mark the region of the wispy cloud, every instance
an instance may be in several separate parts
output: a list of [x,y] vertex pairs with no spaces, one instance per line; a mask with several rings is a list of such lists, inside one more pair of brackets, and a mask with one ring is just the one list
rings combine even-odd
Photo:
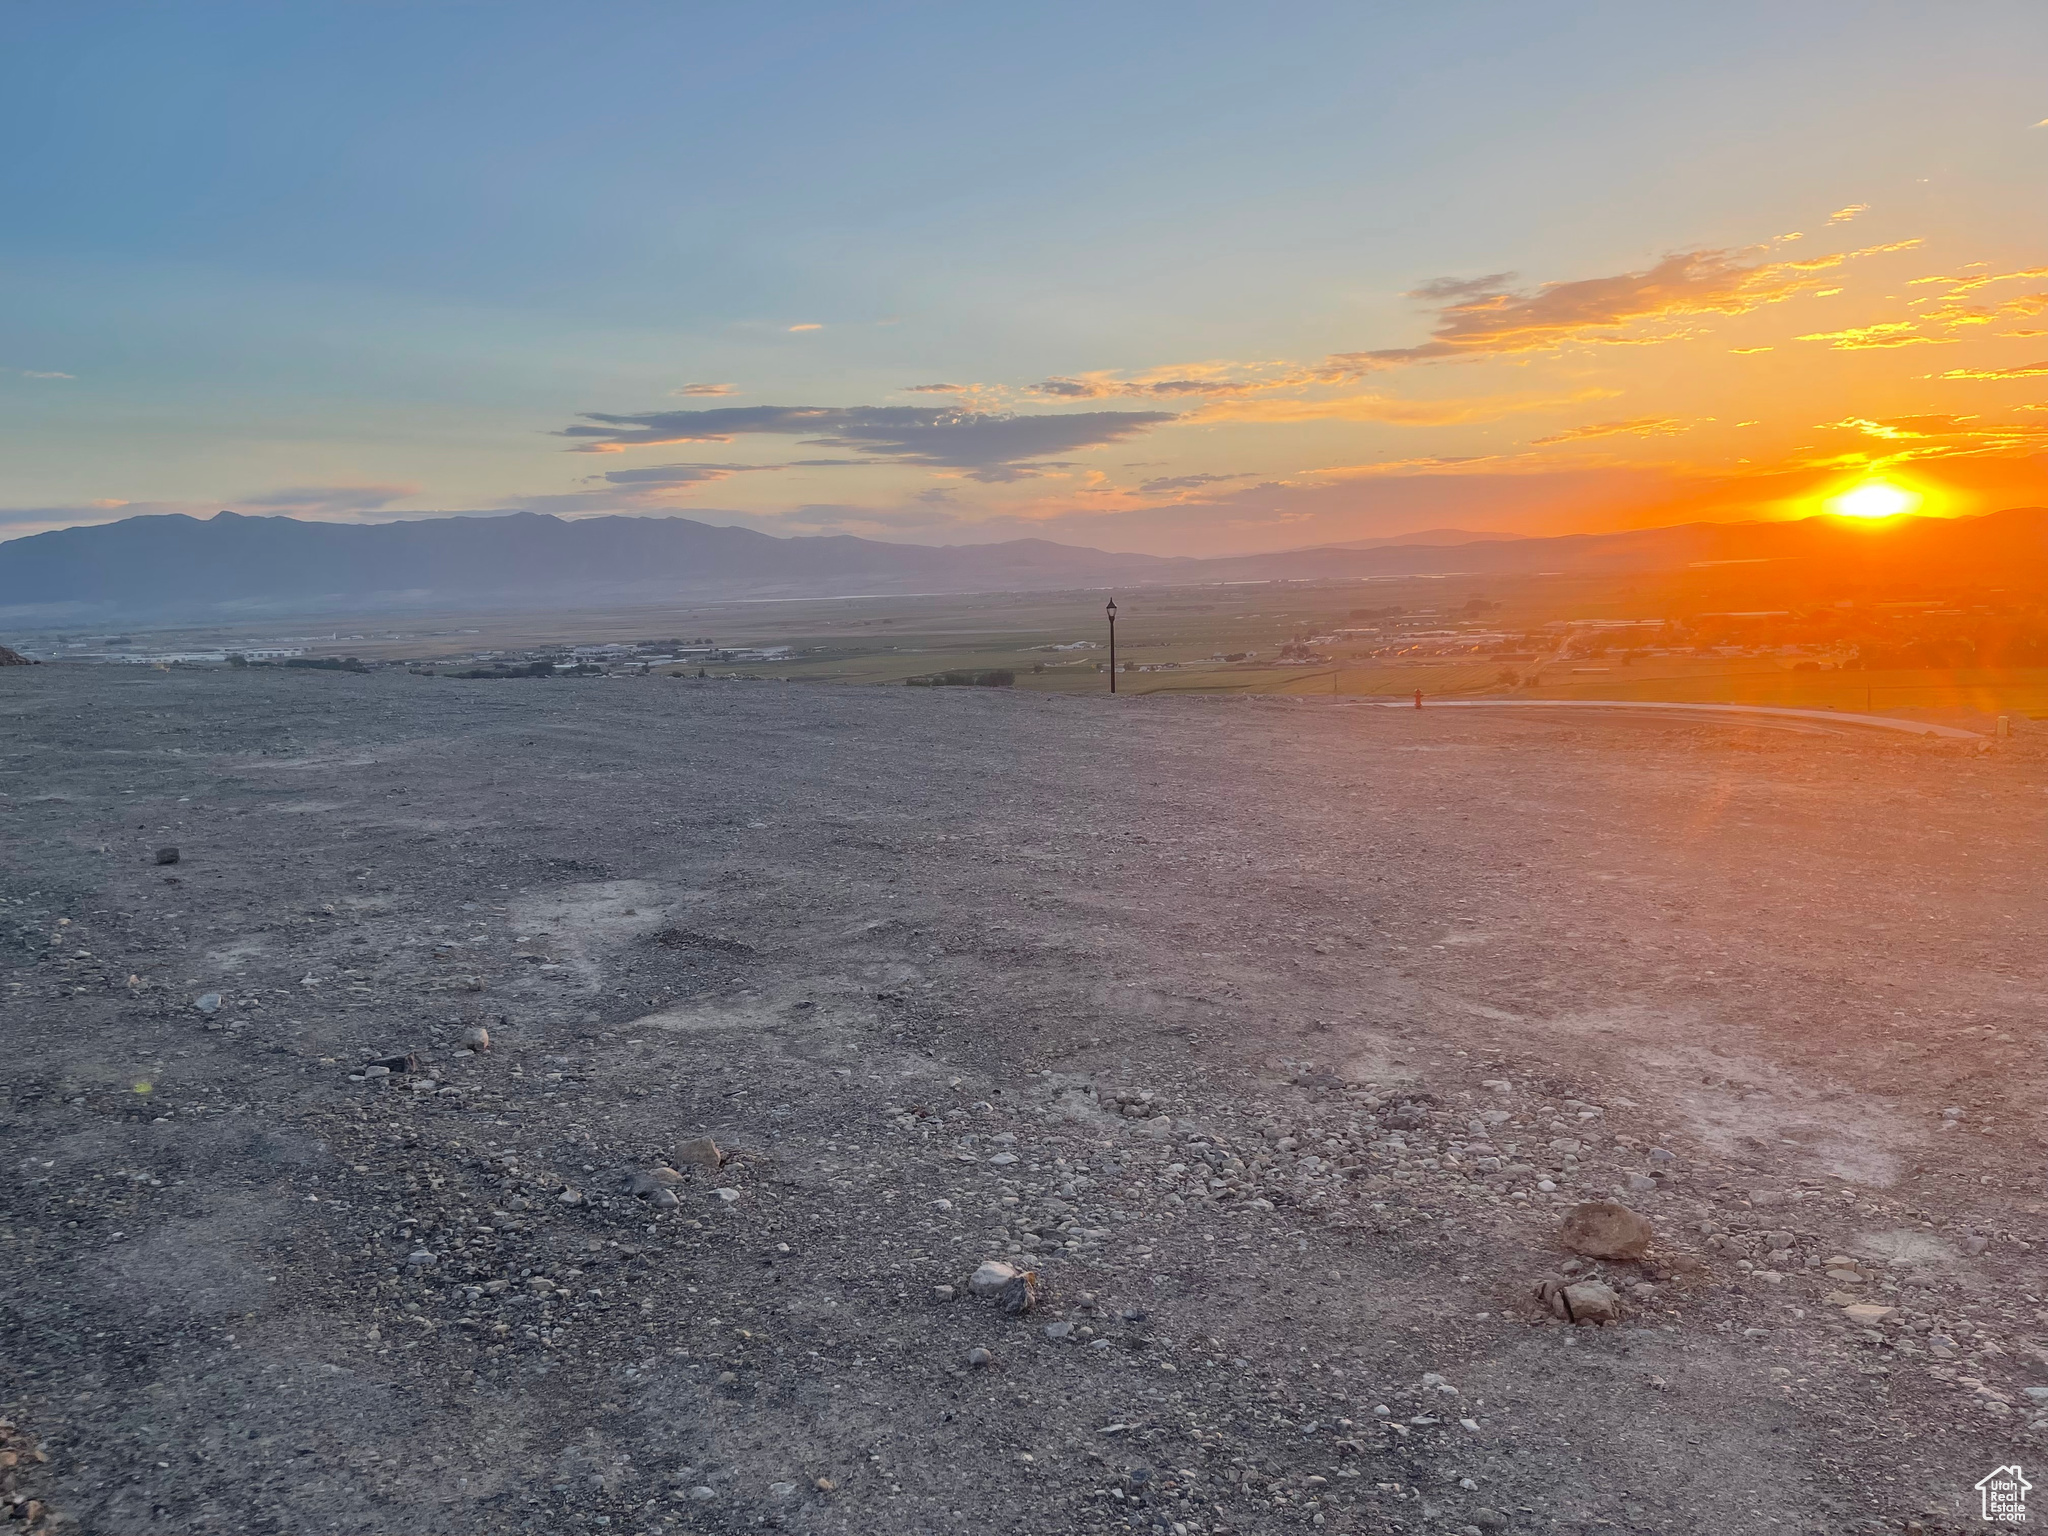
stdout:
[[1429,455],[1354,465],[1329,466],[1313,472],[1318,476],[1337,481],[1372,478],[1504,473],[1522,464],[1542,471],[1557,467],[1557,460],[1535,455],[1492,455]]
[[1093,399],[1119,397],[1165,399],[1238,397],[1309,382],[1311,376],[1301,371],[1269,378],[1241,378],[1229,376],[1233,365],[1208,364],[1156,370],[1130,378],[1108,370],[1072,376],[1053,376],[1030,387],[1028,394],[1060,399]]
[[692,442],[723,442],[750,435],[798,437],[808,445],[854,452],[868,460],[961,470],[970,478],[992,483],[1029,478],[1061,465],[1047,458],[1119,442],[1177,419],[1172,412],[1142,411],[1033,415],[909,407],[801,407],[759,406],[623,415],[590,412],[583,419],[593,425],[570,426],[557,435],[584,440],[572,452],[600,452]]
[[1730,249],[1674,253],[1647,270],[1598,278],[1548,283],[1528,292],[1508,288],[1509,274],[1471,280],[1437,279],[1410,294],[1437,309],[1438,320],[1430,340],[1418,346],[1333,354],[1318,371],[1324,379],[1341,380],[1412,363],[1545,352],[1576,342],[1611,340],[1630,326],[1698,315],[1741,315],[1814,288],[1816,275],[1858,258],[1910,248],[1920,242],[1905,241],[1800,261],[1751,260]]
[[1612,396],[1612,390],[1589,388],[1566,397],[1544,396],[1477,397],[1458,400],[1411,400],[1369,393],[1318,400],[1290,399],[1227,400],[1206,406],[1183,419],[1196,423],[1222,422],[1297,423],[1320,421],[1370,422],[1409,426],[1441,426],[1493,420],[1514,414],[1545,410]]
[[1830,225],[1847,223],[1868,210],[1870,205],[1863,203],[1855,203],[1837,210],[1828,217]]
[[670,391],[671,396],[682,397],[712,397],[731,396],[740,392],[734,385],[719,383],[688,383]]
[[41,380],[75,380],[76,376],[67,372],[34,370],[20,370],[20,376],[26,379]]
[[911,386],[906,386],[904,392],[924,394],[953,394],[970,392],[975,386],[941,382]]
[[284,487],[234,499],[229,504],[236,510],[250,513],[279,512],[299,516],[334,516],[387,509],[394,503],[421,495],[421,488],[418,484],[387,483]]
[[1946,344],[1950,339],[1918,334],[1917,321],[1893,321],[1829,332],[1811,333],[1796,336],[1797,340],[1829,343],[1834,350],[1857,350],[1880,349],[1926,344]]
[[1988,380],[2019,379],[2048,376],[2048,361],[1994,369],[1953,369],[1930,377],[1945,380]]
[[790,333],[796,333],[816,331],[823,328],[821,323],[810,322],[791,325],[787,328]]
[[1873,469],[1933,459],[2033,456],[2048,447],[2048,424],[1987,422],[1977,415],[1927,414],[1877,419],[1852,417],[1825,425],[1822,430],[1851,431],[1892,446],[1891,451],[1868,461]]
[[1537,447],[1625,435],[1644,437],[1660,435],[1674,435],[1687,429],[1688,424],[1679,418],[1662,417],[1607,421],[1574,427],[1555,434],[1531,440],[1530,446]]
[[682,487],[719,482],[741,473],[782,469],[782,465],[764,465],[700,463],[661,465],[614,471],[588,477],[592,481],[623,487],[648,489]]
[[1138,489],[1141,494],[1156,496],[1188,492],[1208,486],[1252,478],[1248,473],[1221,474],[1209,473],[1197,473],[1174,476],[1154,477],[1141,482]]

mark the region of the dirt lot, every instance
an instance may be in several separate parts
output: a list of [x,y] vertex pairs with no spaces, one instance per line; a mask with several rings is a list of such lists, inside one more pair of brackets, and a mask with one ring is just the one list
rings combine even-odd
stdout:
[[[1840,1531],[1978,1528],[1976,1481],[2048,1440],[2043,1074],[2048,756],[2038,735],[1978,746],[1810,728],[1241,700],[1109,699],[642,679],[583,683],[42,667],[0,673],[0,1005],[5,1017],[0,1412],[15,1423],[11,1495],[52,1527],[98,1532],[701,1532]],[[1613,1194],[1655,1224],[1643,1262],[1574,1260],[1557,1241],[1565,1210]],[[1597,1276],[1621,1297],[1618,1324],[1574,1327],[1538,1303],[1537,1282]],[[1038,1305],[1015,1317],[965,1285],[984,1258],[1036,1270]]]

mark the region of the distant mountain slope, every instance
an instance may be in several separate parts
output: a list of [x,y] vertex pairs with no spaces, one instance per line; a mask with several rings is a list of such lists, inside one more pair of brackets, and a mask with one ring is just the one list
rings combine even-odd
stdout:
[[1470,542],[1447,547],[1386,545],[1357,551],[1335,547],[1199,562],[1205,580],[1226,571],[1229,579],[1281,579],[1313,573],[1328,578],[1401,575],[1494,574],[1620,575],[1752,564],[1840,576],[1921,573],[1929,578],[2009,576],[2014,583],[2038,591],[2048,570],[2048,508],[2021,508],[1970,518],[1913,518],[1878,527],[1825,516],[1792,521],[1688,524],[1611,533]]
[[292,612],[564,607],[715,598],[1051,589],[1079,586],[1444,575],[1601,575],[1755,567],[1744,583],[1759,590],[1826,579],[1960,578],[2037,590],[2048,575],[2048,509],[2029,507],[1968,519],[1916,519],[1878,529],[1821,517],[1792,522],[1704,523],[1612,533],[1524,539],[1439,530],[1443,544],[1372,541],[1223,559],[1193,559],[1114,553],[1038,540],[962,546],[897,544],[845,536],[785,538],[676,518],[603,517],[572,522],[530,513],[459,516],[370,525],[317,523],[223,512],[207,520],[169,514],[51,532],[0,544],[0,615],[18,622],[127,621],[159,617],[230,617]]
[[223,512],[207,520],[171,514],[55,531],[0,544],[0,613],[230,614],[326,608],[377,609],[486,605],[532,607],[693,597],[1024,588],[1153,578],[1176,562],[1145,555],[1117,555],[1035,539],[956,548],[895,544],[846,536],[784,538],[675,518],[605,517],[572,521],[528,513],[447,517],[370,525],[317,523]]
[[1520,540],[1529,536],[1510,532],[1478,531],[1453,528],[1434,528],[1405,534],[1344,541],[1313,547],[1322,549],[1361,550],[1395,546],[1425,545],[1447,547],[1479,542]]

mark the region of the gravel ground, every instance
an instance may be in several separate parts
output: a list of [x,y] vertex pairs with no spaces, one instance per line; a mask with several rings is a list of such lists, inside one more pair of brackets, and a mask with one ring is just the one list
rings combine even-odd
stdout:
[[[1978,746],[1805,726],[1237,701],[1105,699],[637,679],[584,683],[46,667],[0,673],[0,1004],[5,1020],[0,1368],[0,1473],[24,1527],[109,1532],[696,1532],[1841,1531],[1978,1529],[1975,1482],[2048,1438],[2042,1062],[2047,757],[2038,734]],[[1649,1218],[1655,1242],[1640,1261],[1575,1258],[1559,1244],[1566,1211],[1611,1197]],[[1537,1295],[1545,1280],[1610,1286],[1621,1320],[1575,1327]],[[966,1286],[984,1259],[1036,1273],[1035,1306],[1014,1315]]]

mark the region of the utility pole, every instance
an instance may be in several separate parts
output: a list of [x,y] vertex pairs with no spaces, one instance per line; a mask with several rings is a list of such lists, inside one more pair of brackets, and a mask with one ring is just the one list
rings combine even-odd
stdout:
[[1115,625],[1118,609],[1113,599],[1106,604],[1106,612],[1109,629],[1109,640],[1110,692],[1114,695],[1117,691],[1117,663]]

